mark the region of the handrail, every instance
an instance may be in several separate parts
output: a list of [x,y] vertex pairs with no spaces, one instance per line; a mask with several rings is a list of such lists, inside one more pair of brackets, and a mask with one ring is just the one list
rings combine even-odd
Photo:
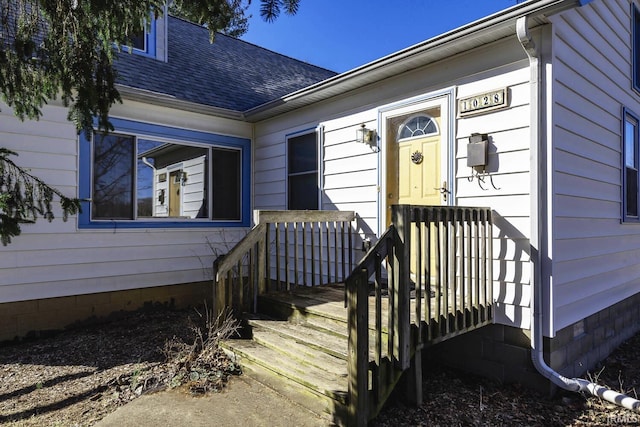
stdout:
[[258,224],[247,233],[231,250],[231,251],[221,257],[217,265],[215,279],[217,281],[240,261],[245,257],[247,252],[251,247],[264,239],[265,235],[266,224]]
[[[358,264],[346,281],[346,302],[348,314],[348,327],[349,423],[355,425],[366,425],[369,419],[375,416],[405,370],[411,369],[410,381],[416,403],[422,403],[421,348],[490,323],[493,315],[492,279],[492,214],[490,208],[400,205],[394,205],[392,209],[392,224]],[[382,324],[382,272],[384,268],[388,283],[388,324],[384,338]],[[374,276],[375,312],[372,318],[375,325],[370,325],[369,279]],[[375,331],[375,343],[370,350],[369,335],[372,327]],[[373,350],[373,361],[369,358]]]
[[260,210],[254,212],[254,219],[256,223],[281,223],[304,222],[328,222],[333,221],[346,222],[355,220],[355,211],[335,211],[295,210]]
[[355,211],[321,211],[296,210],[292,211],[254,211],[255,225],[244,238],[225,255],[214,261],[214,302],[217,314],[228,306],[237,314],[243,311],[255,311],[257,306],[257,297],[268,292],[270,287],[290,289],[295,286],[322,284],[343,280],[352,269],[353,262],[352,229],[352,222],[355,218]]
[[[375,300],[375,330],[374,361],[376,369],[373,377],[375,398],[375,403],[382,402],[384,390],[382,376],[384,372],[380,369],[382,362],[382,337],[381,266],[384,259],[392,257],[399,241],[399,237],[395,227],[391,225],[380,237],[360,261],[351,274],[345,281],[345,304],[347,308],[348,330],[348,390],[349,398],[348,409],[349,425],[366,425],[370,414],[369,403],[369,386],[368,382],[369,360],[369,309],[368,305],[369,289],[368,278],[375,274],[374,284]],[[393,353],[392,340],[389,340],[388,353]],[[392,285],[388,290],[392,293]],[[389,312],[389,318],[393,317]]]
[[352,273],[344,282],[348,282],[355,275],[359,274],[365,269],[368,278],[375,272],[376,261],[380,255],[384,254],[383,259],[388,254],[398,238],[396,228],[391,224],[388,229],[382,234],[378,240],[367,252],[355,267]]

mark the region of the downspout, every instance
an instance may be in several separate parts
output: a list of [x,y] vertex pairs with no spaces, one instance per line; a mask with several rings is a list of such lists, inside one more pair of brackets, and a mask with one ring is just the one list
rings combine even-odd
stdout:
[[544,361],[542,328],[543,322],[543,309],[542,262],[543,258],[540,252],[543,241],[541,234],[544,230],[542,222],[545,214],[542,209],[539,192],[544,191],[545,183],[540,170],[540,154],[542,142],[540,135],[542,124],[540,102],[542,95],[540,80],[542,68],[540,60],[540,54],[528,30],[528,16],[520,16],[516,22],[516,34],[529,60],[530,70],[530,139],[532,184],[531,191],[531,264],[532,270],[531,303],[531,358],[534,366],[538,372],[557,386],[563,389],[575,392],[585,392],[636,412],[640,412],[640,401],[596,384],[587,380],[578,378],[567,378],[554,370]]

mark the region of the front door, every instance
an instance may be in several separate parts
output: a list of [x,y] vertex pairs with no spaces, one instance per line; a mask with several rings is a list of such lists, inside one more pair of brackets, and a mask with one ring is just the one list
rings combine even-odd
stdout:
[[396,204],[431,205],[440,205],[446,202],[446,188],[447,184],[442,172],[442,133],[441,107],[437,105],[420,111],[387,118],[387,225],[391,219],[391,205]]
[[[448,110],[447,97],[427,101],[420,105],[389,112],[385,119],[386,153],[386,214],[387,227],[391,222],[391,206],[395,204],[410,205],[424,205],[435,206],[445,204],[449,201],[447,183],[448,134],[447,130]],[[410,267],[412,279],[417,279],[416,239],[412,238]],[[435,271],[435,259],[432,255],[430,261],[431,267],[430,271]]]
[[171,172],[170,172],[169,195],[169,217],[181,217],[181,198],[180,196],[182,180],[182,170],[176,170]]

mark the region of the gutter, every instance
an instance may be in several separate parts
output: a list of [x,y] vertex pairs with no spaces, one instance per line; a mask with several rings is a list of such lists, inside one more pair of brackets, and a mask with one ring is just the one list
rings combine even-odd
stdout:
[[[539,100],[544,99],[542,95],[540,54],[528,30],[528,15],[523,15],[516,20],[516,34],[529,60],[531,76],[530,81],[531,98],[530,105],[530,139],[531,161],[530,168],[532,176],[531,185],[531,266],[533,274],[531,285],[531,358],[534,366],[538,372],[557,386],[568,391],[587,393],[636,412],[640,412],[640,401],[628,396],[598,385],[585,379],[575,378],[567,378],[551,368],[544,359],[542,326],[544,314],[543,310],[542,261],[541,249],[543,245],[542,233],[545,229],[543,220],[545,213],[545,206],[541,201],[541,193],[547,187],[540,169],[542,159],[540,154],[544,142],[540,136],[542,125],[542,114]],[[588,2],[580,0],[578,5],[582,6]]]
[[[247,118],[258,115],[264,114],[268,115],[259,119],[269,118],[269,110],[296,101],[303,102],[305,98],[311,98],[310,103],[331,97],[331,89],[341,92],[356,89],[383,79],[387,77],[385,73],[378,79],[373,80],[366,78],[373,73],[380,72],[401,62],[417,57],[434,50],[457,42],[467,37],[477,37],[480,32],[489,32],[498,27],[507,25],[521,16],[526,15],[530,17],[554,14],[575,7],[577,3],[581,5],[592,0],[539,0],[535,1],[528,1],[496,13],[386,56],[382,58],[330,78],[245,111],[244,113]],[[346,90],[339,88],[346,85]]]
[[239,120],[245,120],[245,116],[242,112],[234,110],[211,106],[183,100],[167,94],[118,84],[116,87],[123,98],[131,101],[135,101],[166,107],[172,107],[186,111],[191,112],[212,115],[225,118]]

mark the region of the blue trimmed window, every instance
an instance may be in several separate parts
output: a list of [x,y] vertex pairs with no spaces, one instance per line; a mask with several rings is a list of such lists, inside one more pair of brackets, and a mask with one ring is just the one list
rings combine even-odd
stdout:
[[130,38],[130,45],[125,48],[130,50],[130,52],[139,55],[152,57],[156,58],[156,36],[157,30],[156,19],[151,18],[150,25],[145,26],[144,30]]
[[633,87],[636,91],[640,91],[640,12],[632,1],[632,64],[632,81]]
[[628,222],[638,222],[640,210],[638,192],[640,185],[639,167],[640,163],[639,142],[640,138],[639,134],[640,124],[640,120],[638,116],[624,108],[624,115],[622,135],[623,155],[622,175],[623,189],[622,201],[623,209],[623,221]]
[[311,132],[300,135],[289,137],[287,141],[287,203],[288,209],[295,210],[319,210],[319,188],[318,165],[318,145],[316,132]]
[[85,199],[79,221],[80,228],[111,228],[241,226],[250,226],[250,141],[246,139],[119,119],[110,119],[116,130],[108,134],[94,132],[88,140],[83,133],[80,137],[80,198]]

